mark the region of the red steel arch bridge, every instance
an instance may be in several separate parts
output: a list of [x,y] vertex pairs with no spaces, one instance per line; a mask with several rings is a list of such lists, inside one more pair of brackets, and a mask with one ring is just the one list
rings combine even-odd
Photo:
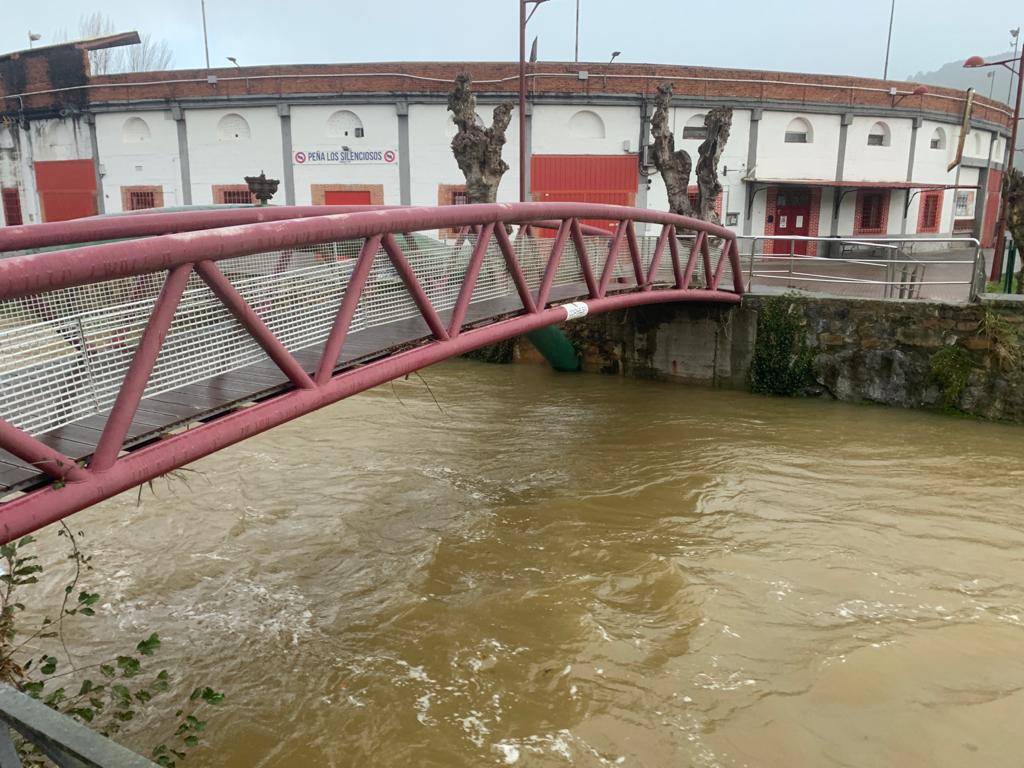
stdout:
[[[723,227],[672,214],[615,206],[569,203],[521,203],[414,208],[270,207],[136,214],[6,228],[0,238],[0,543],[16,538],[256,434],[413,371],[479,347],[592,313],[666,302],[739,302],[744,285],[735,235]],[[458,235],[443,242],[429,235],[439,231]]]

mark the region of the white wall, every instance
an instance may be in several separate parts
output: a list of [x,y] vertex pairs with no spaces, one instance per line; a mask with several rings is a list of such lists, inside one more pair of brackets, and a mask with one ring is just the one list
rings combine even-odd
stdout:
[[[905,181],[908,167],[912,127],[912,120],[887,118],[881,121],[873,117],[859,117],[854,117],[847,129],[847,137],[843,179],[850,181]],[[885,146],[867,145],[869,133],[875,123],[883,122],[889,129],[889,144]]]
[[32,153],[35,161],[92,160],[91,134],[89,125],[79,118],[61,119],[38,120],[31,123],[29,131],[32,143]]
[[[311,184],[382,184],[384,188],[384,204],[400,205],[398,120],[395,105],[318,105],[314,106],[299,106],[291,108],[291,123],[293,158],[297,152],[340,150],[345,145],[353,151],[394,151],[396,159],[390,163],[358,164],[329,164],[293,163],[296,205],[311,204]],[[356,137],[353,132],[348,136],[328,136],[328,122],[334,114],[342,110],[353,113],[363,125],[364,137]]]
[[[834,180],[839,146],[840,117],[836,115],[804,114],[789,112],[776,112],[765,110],[759,125],[755,172],[758,179],[809,179]],[[798,117],[805,119],[812,126],[812,142],[807,144],[785,143],[784,135],[791,121]]]
[[[104,196],[104,208],[106,212],[122,212],[121,186],[149,185],[162,187],[165,207],[183,204],[176,123],[167,111],[148,111],[144,112],[97,114],[95,124]],[[147,137],[134,130],[139,125],[134,119],[142,120],[149,132]]]
[[[538,154],[621,155],[627,152],[636,153],[638,149],[640,126],[640,111],[638,107],[616,107],[561,105],[536,105],[533,111],[532,153]],[[597,135],[589,128],[600,128]]]
[[[279,179],[283,178],[282,143],[280,121],[275,107],[262,108],[214,109],[192,109],[185,112],[190,160],[190,173],[193,204],[209,204],[213,202],[212,186],[216,185],[245,184],[244,177],[265,172],[267,176]],[[218,135],[218,125],[222,117],[232,113],[243,116],[251,132],[249,138],[225,139]]]
[[[438,104],[410,104],[409,111],[411,200],[413,205],[438,205],[438,184],[464,184],[464,178],[452,154],[451,145],[456,129],[444,105]],[[518,159],[519,140],[517,115],[513,110],[512,119],[506,134],[507,142],[504,148],[503,156],[510,169],[504,174],[497,196],[499,202],[518,202]],[[477,112],[486,125],[491,125],[493,105],[478,104]]]

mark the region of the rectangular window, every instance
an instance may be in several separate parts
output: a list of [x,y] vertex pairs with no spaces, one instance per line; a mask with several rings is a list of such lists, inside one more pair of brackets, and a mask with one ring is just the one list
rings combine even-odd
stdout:
[[930,149],[941,149],[941,143],[939,138],[932,138],[930,142]]
[[152,191],[129,191],[128,195],[129,201],[129,210],[136,210],[151,209],[156,207],[155,193]]
[[215,185],[213,188],[213,199],[215,204],[244,205],[252,204],[256,201],[246,185]]
[[974,200],[975,194],[974,190],[957,190],[955,194],[954,203],[954,214],[955,218],[974,218]]
[[785,143],[800,143],[804,144],[808,143],[806,132],[798,131],[787,131],[785,134]]
[[451,205],[459,205],[468,204],[468,197],[465,190],[453,190],[451,194]]
[[354,136],[358,138],[364,137],[364,127],[354,127]]
[[19,193],[16,188],[2,189],[2,199],[4,218],[7,226],[14,226],[23,224],[22,212]]
[[885,139],[884,135],[880,134],[869,134],[867,142],[868,146],[884,146]]
[[885,232],[887,224],[888,193],[879,191],[861,191],[858,195],[854,234],[881,234]]
[[683,129],[682,139],[691,140],[703,140],[707,138],[707,128],[704,126],[688,126]]
[[932,190],[921,193],[920,210],[918,228],[918,233],[936,233],[939,231],[943,192],[942,190]]

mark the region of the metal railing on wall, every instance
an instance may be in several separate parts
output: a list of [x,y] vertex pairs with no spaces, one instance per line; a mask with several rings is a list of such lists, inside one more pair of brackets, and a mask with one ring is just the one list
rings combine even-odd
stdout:
[[[793,290],[834,295],[908,300],[971,301],[984,288],[984,268],[980,242],[975,238],[928,238],[886,237],[866,239],[798,236],[739,236],[746,275],[747,291]],[[805,255],[811,244],[823,255]]]
[[32,745],[58,768],[156,768],[156,764],[108,739],[85,726],[6,684],[0,684],[0,768],[21,768],[22,764],[16,742],[18,738]]

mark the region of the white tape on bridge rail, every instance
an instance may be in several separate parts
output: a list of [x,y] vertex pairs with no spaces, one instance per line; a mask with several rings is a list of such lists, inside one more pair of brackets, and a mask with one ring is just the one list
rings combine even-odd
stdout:
[[579,301],[561,305],[561,308],[566,311],[566,321],[570,321],[576,319],[586,316],[589,312],[589,308],[586,302]]

